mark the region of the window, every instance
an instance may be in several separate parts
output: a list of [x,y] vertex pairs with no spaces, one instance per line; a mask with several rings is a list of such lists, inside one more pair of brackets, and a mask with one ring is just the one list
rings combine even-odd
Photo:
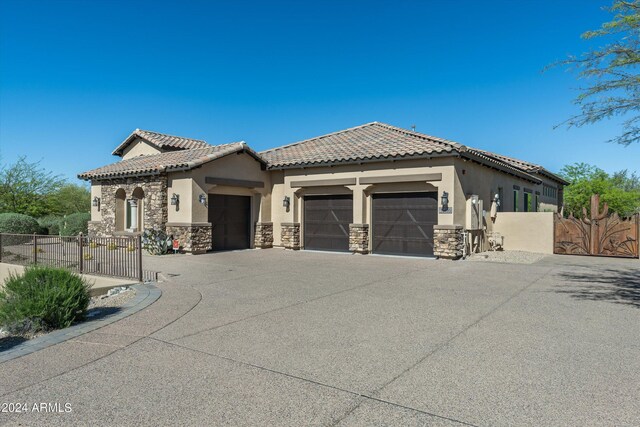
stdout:
[[548,185],[544,184],[543,187],[543,195],[546,197],[552,198],[556,198],[557,196],[557,189]]
[[501,212],[502,212],[504,208],[503,207],[505,202],[504,200],[503,187],[498,187],[497,193],[499,197],[500,203],[500,204],[498,207],[498,211]]
[[533,211],[536,212],[538,212],[539,206],[539,194],[536,194],[535,196],[534,207]]
[[519,210],[518,203],[519,195],[519,191],[517,190],[513,190],[513,212],[518,212]]
[[525,192],[524,195],[524,212],[531,212],[532,210],[532,203],[531,193]]

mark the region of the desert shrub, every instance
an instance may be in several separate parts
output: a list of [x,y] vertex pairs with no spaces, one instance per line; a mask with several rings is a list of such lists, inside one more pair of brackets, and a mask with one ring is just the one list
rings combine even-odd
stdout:
[[54,235],[60,235],[60,229],[63,218],[58,216],[49,215],[41,218],[37,220],[41,228],[41,234]]
[[88,232],[88,223],[91,218],[90,213],[79,212],[64,217],[61,223],[60,232],[62,236],[75,236],[81,233],[86,235]]
[[166,254],[168,250],[171,243],[171,240],[164,231],[156,228],[152,228],[144,230],[143,234],[141,239],[143,248],[149,253],[153,255],[159,255]]
[[32,334],[37,332],[68,327],[73,323],[84,318],[90,300],[89,291],[90,286],[78,275],[66,269],[38,266],[27,267],[23,274],[11,276],[5,280],[4,287],[0,293],[0,325],[11,333],[16,334]]
[[40,230],[40,226],[35,218],[23,214],[11,213],[2,213],[0,216],[0,233],[29,234],[38,233]]

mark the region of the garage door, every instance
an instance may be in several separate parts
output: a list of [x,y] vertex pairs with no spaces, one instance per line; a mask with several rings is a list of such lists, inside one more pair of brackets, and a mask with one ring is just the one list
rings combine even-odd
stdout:
[[306,196],[304,200],[304,249],[336,251],[348,251],[349,247],[349,225],[353,220],[353,204],[351,195],[334,195],[330,196]]
[[251,198],[247,196],[219,195],[212,194],[209,197],[209,221],[212,225],[212,230],[213,250],[228,250],[245,249],[250,247],[250,242],[249,238],[250,230],[250,217],[251,211],[250,204]]
[[419,193],[381,194],[373,195],[372,206],[372,218],[373,252],[383,254],[422,256],[433,256],[433,225],[437,223],[437,192]]

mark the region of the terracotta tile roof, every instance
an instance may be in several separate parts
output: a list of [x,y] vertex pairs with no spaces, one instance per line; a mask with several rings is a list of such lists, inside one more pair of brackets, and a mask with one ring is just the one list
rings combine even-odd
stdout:
[[124,177],[154,175],[167,172],[192,169],[203,164],[230,154],[244,151],[260,162],[264,163],[258,154],[251,149],[243,142],[237,142],[228,144],[214,146],[208,145],[204,148],[189,149],[136,157],[124,160],[79,174],[78,177],[85,180],[119,178]]
[[186,150],[191,149],[204,148],[210,146],[209,144],[202,140],[193,139],[159,133],[157,132],[136,129],[113,151],[112,155],[121,155],[126,147],[137,138],[139,138],[160,149]]
[[276,169],[286,167],[349,162],[364,160],[385,159],[409,157],[428,154],[443,154],[455,152],[464,146],[454,142],[407,130],[377,122],[367,124],[305,140],[281,147],[260,152],[261,156],[266,160],[270,168]]
[[534,182],[541,181],[514,162],[509,162],[482,150],[478,150],[452,141],[404,129],[378,122],[370,123],[261,152],[260,155],[267,161],[270,169],[278,169],[353,162],[430,156],[462,156]]
[[564,185],[568,185],[569,183],[561,177],[549,171],[542,166],[521,160],[490,152],[489,151],[476,149],[476,150],[490,157],[493,157],[512,166],[522,170],[528,173],[544,175],[545,176],[563,184]]

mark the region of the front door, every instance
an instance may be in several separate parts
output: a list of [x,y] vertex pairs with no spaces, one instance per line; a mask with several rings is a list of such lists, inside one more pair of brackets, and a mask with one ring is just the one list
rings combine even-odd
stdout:
[[212,225],[212,246],[214,251],[225,250],[229,250],[246,249],[250,247],[250,233],[251,197],[247,196],[209,194],[209,221]]

